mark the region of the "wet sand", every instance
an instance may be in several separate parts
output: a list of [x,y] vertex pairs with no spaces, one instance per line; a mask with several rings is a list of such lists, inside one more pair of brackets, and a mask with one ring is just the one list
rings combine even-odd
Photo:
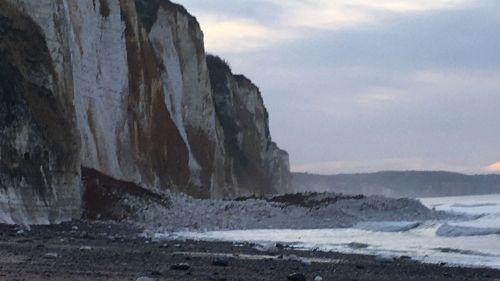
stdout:
[[[141,236],[142,229],[127,224],[88,222],[79,221],[60,225],[32,227],[30,231],[24,231],[17,227],[0,225],[0,280],[136,280],[140,277],[147,277],[153,280],[170,280],[203,281],[218,280],[301,280],[301,273],[309,281],[321,275],[322,280],[426,280],[500,280],[500,270],[450,267],[446,265],[426,265],[403,257],[392,261],[378,260],[373,256],[339,254],[314,251],[298,251],[279,246],[267,252],[258,250],[251,244],[236,245],[231,243],[220,243],[189,241],[181,241],[155,242]],[[295,272],[295,279],[290,279]]]

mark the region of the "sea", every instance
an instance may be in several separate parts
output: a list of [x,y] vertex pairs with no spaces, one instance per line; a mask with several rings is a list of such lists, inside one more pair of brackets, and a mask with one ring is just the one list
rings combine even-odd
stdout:
[[500,195],[486,195],[480,196],[425,198],[419,199],[423,204],[433,209],[465,215],[465,218],[436,221],[396,221],[362,222],[355,225],[351,228],[313,229],[300,230],[292,229],[235,230],[229,231],[194,232],[179,232],[169,236],[178,239],[190,239],[207,241],[250,242],[263,246],[282,243],[297,249],[309,250],[332,251],[346,253],[367,254],[388,257],[397,257],[406,256],[427,263],[445,263],[452,266],[485,267],[500,269]]

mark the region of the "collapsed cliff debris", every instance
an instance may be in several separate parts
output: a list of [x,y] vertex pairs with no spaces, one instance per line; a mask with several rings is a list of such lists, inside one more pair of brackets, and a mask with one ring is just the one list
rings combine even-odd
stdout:
[[419,200],[409,199],[395,199],[378,196],[348,195],[329,193],[305,193],[263,196],[259,197],[240,197],[235,200],[201,199],[165,190],[156,192],[152,192],[133,183],[116,180],[91,169],[83,168],[85,191],[83,198],[84,219],[103,221],[113,221],[131,223],[147,229],[152,234],[186,230],[193,231],[261,229],[307,229],[344,228],[361,225],[365,222],[396,221],[415,222],[407,224],[418,226],[422,221],[435,220],[460,216],[428,209]]
[[[324,193],[320,194],[312,193],[280,196],[269,196],[258,198],[250,198],[233,201],[202,199],[197,199],[181,194],[169,194],[170,200],[170,208],[156,206],[140,209],[140,216],[143,220],[140,224],[154,232],[162,233],[182,230],[193,231],[262,229],[306,229],[341,228],[352,227],[361,222],[400,221],[415,221],[438,220],[452,216],[443,212],[434,211],[427,208],[418,201],[413,199],[393,199],[377,196],[348,196]],[[135,207],[134,201],[128,201]],[[302,197],[300,201],[295,200]]]
[[311,229],[352,227],[364,222],[391,221],[412,221],[416,226],[420,225],[419,221],[434,220],[448,218],[452,215],[428,209],[415,199],[392,199],[379,196],[347,195],[328,193],[304,193],[247,197],[240,197],[235,200],[199,199],[182,194],[166,191],[151,192],[133,183],[116,180],[91,169],[83,168],[85,192],[83,197],[84,219],[125,222],[139,225],[154,233],[186,230],[191,231],[259,229]]

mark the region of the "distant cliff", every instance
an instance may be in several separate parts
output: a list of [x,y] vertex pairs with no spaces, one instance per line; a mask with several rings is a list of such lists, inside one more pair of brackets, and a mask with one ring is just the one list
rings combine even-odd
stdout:
[[86,206],[92,206],[88,193],[92,176],[100,174],[157,193],[167,190],[184,192],[197,197],[225,197],[282,192],[289,188],[288,156],[273,143],[269,134],[267,113],[258,89],[248,80],[227,71],[223,76],[216,67],[207,67],[202,32],[197,21],[182,7],[165,0],[96,0],[82,1],[60,0],[5,0],[0,3],[0,222],[50,223],[78,217]]
[[228,65],[221,58],[209,55],[207,60],[212,88],[214,95],[216,113],[224,134],[224,147],[226,152],[225,167],[226,174],[231,176],[226,178],[226,185],[231,186],[239,186],[238,190],[258,194],[283,193],[288,190],[290,183],[289,160],[287,152],[278,148],[271,138],[269,129],[268,114],[259,89],[249,79],[242,75],[234,75]]
[[393,171],[376,173],[362,174],[318,175],[303,173],[293,173],[292,189],[297,192],[306,190],[310,191],[327,192],[335,192],[349,194],[382,195],[390,197],[411,197],[415,198],[419,197],[454,196],[491,194],[500,194],[500,175],[475,175],[473,176],[455,173],[445,172],[405,171],[401,172]]

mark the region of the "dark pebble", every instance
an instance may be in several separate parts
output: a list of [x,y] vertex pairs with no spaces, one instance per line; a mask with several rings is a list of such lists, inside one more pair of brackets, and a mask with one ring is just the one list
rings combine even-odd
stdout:
[[17,241],[17,243],[21,243],[21,244],[33,242],[33,240],[31,239],[21,239]]
[[162,273],[158,271],[152,271],[151,274],[151,276],[162,276]]
[[306,281],[306,276],[304,274],[300,273],[292,273],[294,274],[290,274],[287,278],[288,280],[293,281]]
[[229,266],[229,260],[226,258],[219,258],[215,259],[212,263],[212,265],[221,267],[225,267]]
[[186,263],[178,263],[180,264],[175,264],[171,266],[171,270],[185,271],[190,269],[190,265]]

